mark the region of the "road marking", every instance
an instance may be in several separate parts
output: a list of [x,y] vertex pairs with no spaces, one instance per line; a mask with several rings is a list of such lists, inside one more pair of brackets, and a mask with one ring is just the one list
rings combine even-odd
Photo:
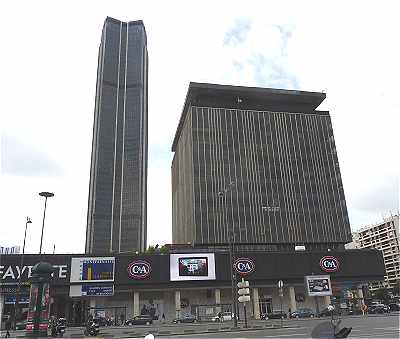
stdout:
[[282,334],[276,335],[266,336],[266,338],[270,337],[274,338],[279,337],[290,337],[299,336],[304,338],[305,337],[309,334],[306,333],[293,333],[289,334]]

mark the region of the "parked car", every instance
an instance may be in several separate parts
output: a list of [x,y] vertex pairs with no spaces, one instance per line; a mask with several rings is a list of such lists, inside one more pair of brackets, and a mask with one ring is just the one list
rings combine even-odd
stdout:
[[224,312],[220,313],[211,319],[214,322],[219,322],[230,321],[232,320],[234,316],[233,313],[229,312]]
[[261,316],[259,317],[264,320],[273,319],[279,319],[283,318],[285,319],[287,318],[287,314],[284,312],[278,311],[274,311],[269,313],[259,315]]
[[149,315],[139,315],[125,321],[125,325],[149,325],[153,323],[153,318]]
[[383,304],[371,304],[368,308],[367,310],[369,314],[381,314],[390,312],[390,308],[387,306]]
[[[328,308],[324,308],[323,310],[319,312],[319,317],[324,317],[328,316],[328,317],[332,315],[332,310],[331,312]],[[333,311],[333,315],[339,315],[341,314],[340,309],[334,308]]]
[[390,309],[390,311],[400,311],[400,303],[389,303],[388,305]]
[[187,314],[182,317],[174,319],[172,322],[177,324],[180,323],[193,323],[197,322],[197,321],[196,317],[190,314]]
[[17,321],[15,325],[16,330],[25,330],[26,328],[27,320],[20,320],[22,321]]
[[315,316],[314,311],[308,308],[301,308],[291,313],[291,317],[294,318],[308,318],[308,317],[312,318]]

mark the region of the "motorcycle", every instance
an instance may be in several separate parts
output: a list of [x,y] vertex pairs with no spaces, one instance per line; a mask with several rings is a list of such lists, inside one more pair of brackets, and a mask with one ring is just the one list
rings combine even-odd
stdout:
[[65,318],[59,318],[56,325],[56,333],[58,337],[63,337],[64,333],[65,335],[67,321],[66,320]]
[[100,330],[99,329],[99,324],[93,321],[90,325],[86,327],[84,331],[84,335],[89,336],[96,336],[98,335]]

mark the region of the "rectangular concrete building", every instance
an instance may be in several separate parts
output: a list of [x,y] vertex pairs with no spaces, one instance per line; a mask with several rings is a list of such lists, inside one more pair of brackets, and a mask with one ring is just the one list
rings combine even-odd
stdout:
[[199,83],[190,83],[181,117],[171,149],[175,152],[172,167],[172,212],[173,242],[183,244],[190,243],[195,245],[216,244],[227,244],[232,236],[237,244],[270,244],[274,250],[294,249],[294,245],[304,245],[309,249],[343,248],[344,244],[351,241],[351,233],[330,115],[328,111],[318,111],[317,108],[325,98],[324,93],[219,85]]

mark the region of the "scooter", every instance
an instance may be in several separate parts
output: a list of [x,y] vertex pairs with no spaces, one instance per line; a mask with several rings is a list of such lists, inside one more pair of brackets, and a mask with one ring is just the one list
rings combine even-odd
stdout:
[[84,331],[84,335],[88,336],[97,336],[99,333],[99,324],[92,322],[90,326],[86,327]]
[[56,326],[56,337],[63,337],[63,336],[65,333],[66,329],[65,325],[58,323]]

